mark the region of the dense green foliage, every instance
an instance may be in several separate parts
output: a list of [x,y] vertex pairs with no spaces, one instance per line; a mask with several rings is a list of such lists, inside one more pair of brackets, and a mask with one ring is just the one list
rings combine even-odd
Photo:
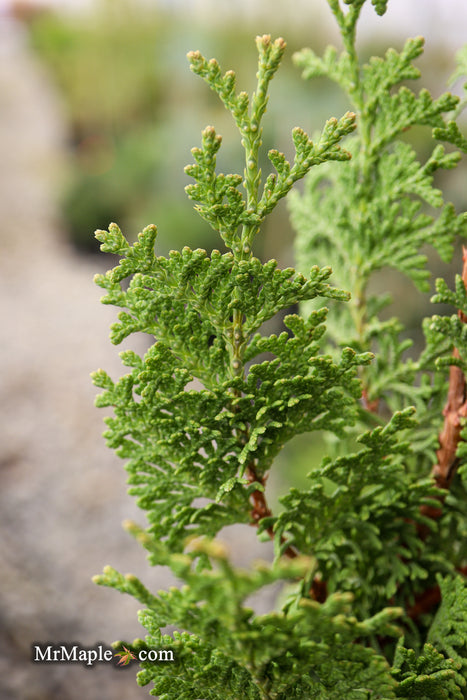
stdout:
[[[267,153],[273,172],[261,176],[262,124],[268,101],[268,89],[286,48],[284,40],[258,36],[258,80],[254,94],[237,93],[235,74],[196,52],[188,54],[192,71],[206,81],[231,114],[239,132],[245,160],[244,174],[216,172],[216,158],[223,139],[208,125],[186,171],[194,181],[186,190],[201,217],[217,232],[227,252],[184,249],[157,256],[157,227],[147,226],[132,246],[116,224],[96,234],[103,251],[121,256],[120,264],[95,280],[106,292],[102,302],[122,308],[110,338],[117,344],[135,332],[147,334],[153,342],[143,358],[128,350],[120,354],[130,372],[115,382],[101,369],[94,374],[99,406],[112,406],[115,414],[107,419],[107,442],[126,462],[131,492],[148,515],[146,530],[128,521],[127,528],[148,551],[150,564],[169,566],[184,586],[152,595],[138,579],[107,567],[95,581],[136,597],[145,607],[139,618],[149,635],[126,646],[135,652],[171,648],[175,653],[173,665],[142,660],[138,681],[161,699],[238,698],[464,698],[467,681],[467,518],[462,420],[466,414],[465,397],[467,291],[460,275],[454,291],[441,279],[434,301],[452,304],[457,315],[425,321],[426,347],[419,357],[407,360],[400,319],[380,320],[387,298],[368,292],[373,275],[387,266],[396,268],[425,290],[428,274],[422,244],[431,243],[445,260],[452,256],[455,237],[466,233],[467,215],[458,215],[432,183],[436,169],[455,167],[467,143],[453,120],[460,100],[447,93],[436,100],[424,89],[417,96],[402,82],[420,77],[412,63],[422,51],[422,39],[409,40],[400,54],[391,50],[361,66],[355,47],[356,24],[365,0],[348,1],[346,12],[338,0],[328,0],[341,30],[344,50],[329,48],[321,59],[308,49],[296,56],[307,78],[326,75],[343,87],[353,111],[329,120],[313,141],[300,127],[293,130],[294,161],[273,148]],[[291,488],[281,499],[281,512],[274,516],[266,500],[266,479],[281,448],[297,434],[319,431],[331,437],[328,456],[310,472],[306,489]],[[291,214],[297,233],[300,273],[254,257],[252,248],[266,218],[302,177],[306,188],[291,198]],[[254,524],[260,536],[274,539],[275,561],[246,571],[233,567],[221,542],[223,527],[235,523]],[[432,127],[434,138],[444,141],[423,164],[403,134],[416,125]],[[247,606],[247,597],[276,581],[284,588],[277,609],[259,616]],[[268,335],[263,324],[285,312],[283,333]],[[374,0],[376,13],[385,14],[387,2]]]

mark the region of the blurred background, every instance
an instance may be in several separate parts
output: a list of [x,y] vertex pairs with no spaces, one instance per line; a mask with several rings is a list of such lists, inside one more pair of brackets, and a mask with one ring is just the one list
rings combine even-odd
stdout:
[[[113,310],[99,304],[100,291],[92,282],[93,275],[115,265],[115,260],[99,252],[92,232],[114,221],[132,238],[148,223],[158,224],[158,254],[186,245],[210,249],[223,246],[197,214],[182,190],[189,181],[183,170],[207,123],[224,136],[218,169],[242,172],[243,164],[231,118],[205,84],[189,71],[185,53],[197,49],[237,72],[239,89],[253,90],[256,62],[255,35],[266,33],[286,38],[289,50],[273,84],[264,134],[265,149],[275,146],[290,155],[290,130],[298,124],[312,134],[331,116],[339,116],[349,107],[338,90],[324,80],[303,84],[290,59],[294,51],[309,45],[319,52],[338,38],[326,0],[99,0],[0,1],[0,298],[2,326],[0,395],[2,399],[0,521],[0,698],[26,700],[114,699],[148,697],[148,690],[136,687],[133,667],[117,670],[105,664],[90,670],[68,665],[38,665],[31,662],[32,642],[96,644],[143,635],[136,618],[137,603],[90,581],[106,564],[137,574],[153,590],[172,583],[165,570],[148,569],[143,550],[120,529],[123,518],[145,519],[125,492],[125,471],[101,439],[103,411],[95,409],[89,373],[101,366],[117,378],[122,372],[117,350],[108,342],[108,327],[115,317]],[[408,36],[423,34],[427,51],[418,64],[424,75],[423,84],[439,96],[455,66],[455,53],[467,40],[467,4],[461,0],[390,0],[388,14],[379,19],[370,4],[364,8],[359,34],[363,52],[382,54],[390,44],[399,50]],[[256,254],[263,259],[275,257],[283,267],[293,263],[293,236],[283,203],[267,223]],[[273,484],[277,496],[292,483],[301,484],[320,448],[301,444],[286,450]],[[420,295],[411,284],[389,275],[383,283],[404,301],[405,321],[411,329],[428,312],[428,295]],[[269,556],[268,545],[257,545],[253,529],[237,528],[224,534],[238,562]],[[467,207],[466,175],[464,171],[445,174],[442,186],[459,210]],[[460,268],[460,257],[448,269],[431,256],[434,274],[451,279]],[[125,346],[144,351],[145,339],[133,338]],[[252,601],[259,611],[270,601]]]

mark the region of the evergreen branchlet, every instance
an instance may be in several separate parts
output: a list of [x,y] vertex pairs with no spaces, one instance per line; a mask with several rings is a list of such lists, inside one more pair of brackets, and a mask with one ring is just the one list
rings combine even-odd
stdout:
[[[343,51],[329,47],[321,58],[308,48],[295,57],[306,79],[326,75],[344,90],[351,110],[339,119],[330,118],[313,141],[300,127],[293,130],[294,162],[275,149],[269,150],[270,174],[261,173],[262,129],[270,86],[286,48],[284,40],[257,36],[258,66],[255,93],[237,92],[235,74],[197,52],[188,54],[191,70],[209,85],[233,117],[244,153],[244,173],[218,174],[215,161],[223,140],[212,125],[206,128],[186,172],[195,181],[185,189],[200,216],[217,232],[227,252],[184,249],[157,256],[157,227],[148,225],[131,246],[116,224],[96,233],[102,250],[121,256],[118,266],[95,280],[106,291],[102,301],[122,309],[110,335],[115,345],[135,332],[147,333],[152,343],[143,358],[128,349],[120,355],[129,372],[116,382],[102,369],[92,375],[101,391],[96,405],[113,407],[115,414],[107,419],[106,442],[125,460],[131,492],[147,515],[147,529],[128,521],[125,526],[147,551],[150,564],[169,566],[184,586],[153,594],[136,578],[107,567],[95,581],[133,596],[145,606],[138,617],[148,633],[145,639],[115,643],[116,648],[136,653],[166,647],[175,653],[173,665],[142,661],[137,681],[163,700],[211,698],[256,699],[464,698],[467,681],[467,446],[465,373],[467,369],[467,272],[457,277],[455,291],[440,279],[433,301],[452,304],[455,315],[425,320],[426,347],[418,358],[404,359],[411,341],[401,340],[402,322],[379,317],[389,299],[369,293],[372,276],[387,266],[406,274],[421,291],[429,288],[423,245],[431,244],[444,260],[451,259],[456,238],[467,233],[467,213],[457,213],[432,184],[435,171],[456,167],[467,142],[455,121],[463,101],[447,93],[435,100],[426,89],[416,94],[404,83],[421,77],[413,62],[423,52],[423,38],[409,39],[400,53],[392,50],[361,65],[356,47],[356,28],[364,0],[327,0],[341,31]],[[293,488],[281,498],[281,512],[274,514],[267,501],[266,482],[280,449],[296,435],[316,431],[337,437],[340,448],[311,469],[308,488]],[[305,178],[304,192],[290,194],[291,218],[297,230],[298,271],[257,259],[252,251],[265,219],[300,179]],[[274,539],[275,560],[247,571],[235,569],[217,535],[233,522],[255,525],[259,536]],[[278,609],[259,616],[246,605],[248,596],[277,581],[284,587]],[[428,126],[439,143],[423,163],[403,135],[414,126]],[[283,333],[266,334],[263,324],[294,305],[301,313],[285,315]],[[371,0],[377,15],[384,15],[388,0]],[[467,67],[466,52],[460,52],[457,78]]]

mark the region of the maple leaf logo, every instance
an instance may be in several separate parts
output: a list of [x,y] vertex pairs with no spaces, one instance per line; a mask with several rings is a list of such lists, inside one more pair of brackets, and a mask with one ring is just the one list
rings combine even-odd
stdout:
[[136,660],[136,658],[134,654],[124,646],[123,647],[124,651],[118,652],[115,653],[115,656],[119,656],[121,657],[119,661],[118,660],[118,665],[128,665],[132,660]]

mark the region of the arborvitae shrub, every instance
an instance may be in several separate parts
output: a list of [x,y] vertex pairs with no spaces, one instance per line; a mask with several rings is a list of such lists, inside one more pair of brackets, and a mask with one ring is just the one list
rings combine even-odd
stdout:
[[[127,528],[148,551],[150,564],[168,566],[185,585],[153,594],[135,577],[107,568],[95,581],[134,596],[145,606],[139,616],[148,636],[124,645],[134,653],[170,647],[175,663],[141,662],[138,684],[154,684],[150,693],[164,699],[265,698],[464,698],[467,678],[467,520],[465,436],[467,348],[467,266],[453,288],[440,279],[433,301],[452,305],[453,315],[425,320],[426,347],[418,357],[407,358],[400,319],[380,320],[388,298],[369,293],[371,278],[388,265],[409,277],[421,289],[427,289],[426,242],[448,261],[456,238],[467,233],[467,215],[457,213],[433,184],[435,170],[455,167],[467,144],[455,122],[460,100],[448,93],[434,99],[426,89],[414,93],[408,82],[421,77],[413,62],[423,51],[423,39],[409,39],[400,53],[393,50],[362,65],[355,47],[356,23],[365,0],[328,0],[342,33],[343,50],[330,47],[321,58],[308,48],[295,57],[306,78],[325,75],[343,88],[352,111],[337,119],[331,118],[313,141],[300,127],[293,130],[295,157],[291,164],[277,149],[268,152],[272,172],[263,178],[258,166],[269,85],[285,51],[285,41],[259,36],[257,86],[252,96],[237,91],[234,74],[196,52],[188,54],[192,71],[203,78],[233,115],[245,154],[244,174],[218,174],[215,160],[222,138],[208,125],[186,171],[195,180],[186,190],[199,214],[218,232],[226,252],[185,249],[157,256],[156,226],[148,226],[131,246],[115,223],[97,234],[102,250],[121,256],[120,264],[95,281],[107,291],[102,302],[122,308],[110,338],[117,344],[134,332],[148,333],[153,343],[143,358],[129,350],[120,354],[129,371],[116,383],[101,369],[93,377],[102,391],[96,404],[115,408],[107,420],[106,441],[126,462],[131,491],[148,518],[146,530],[129,521]],[[326,459],[311,468],[307,489],[292,488],[281,499],[281,512],[273,515],[266,499],[266,480],[280,449],[295,436],[313,431],[333,436]],[[253,247],[266,217],[302,177],[305,189],[289,198],[292,221],[296,229],[299,272],[255,259]],[[247,571],[234,568],[217,534],[232,523],[254,524],[260,536],[274,539],[275,560]],[[278,580],[289,583],[277,609],[260,616],[244,605],[251,594]],[[419,124],[431,128],[434,141],[431,156],[421,162],[406,133]],[[282,333],[267,335],[263,323],[295,305],[301,312],[286,314]],[[377,14],[384,15],[387,1],[372,0]]]

